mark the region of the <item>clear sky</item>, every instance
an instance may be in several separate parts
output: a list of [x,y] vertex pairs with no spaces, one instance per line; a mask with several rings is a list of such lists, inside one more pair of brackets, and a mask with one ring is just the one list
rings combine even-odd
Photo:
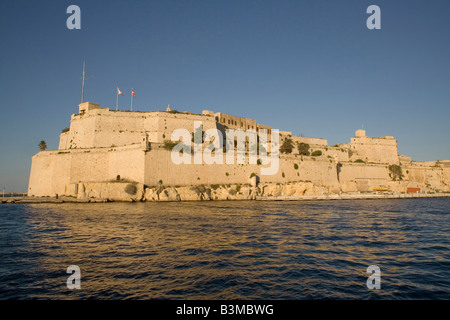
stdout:
[[[450,159],[450,22],[450,1],[400,0],[327,0],[260,0],[100,1],[40,1],[2,0],[0,8],[0,191],[26,191],[32,155],[38,152],[39,140],[46,140],[49,150],[58,149],[60,130],[69,126],[71,114],[77,113],[81,97],[81,83],[82,63],[86,60],[86,74],[94,77],[86,82],[85,101],[97,102],[103,107],[115,107],[117,85],[126,96],[119,98],[119,108],[129,109],[131,87],[136,93],[133,110],[164,110],[168,103],[174,109],[199,113],[205,109],[256,119],[260,123],[298,135],[327,139],[330,145],[347,142],[362,125],[370,137],[393,135],[398,141],[399,153],[410,156],[417,161]],[[381,30],[368,30],[366,8],[373,3],[381,8]],[[66,9],[73,3],[81,8],[81,30],[68,30]]]

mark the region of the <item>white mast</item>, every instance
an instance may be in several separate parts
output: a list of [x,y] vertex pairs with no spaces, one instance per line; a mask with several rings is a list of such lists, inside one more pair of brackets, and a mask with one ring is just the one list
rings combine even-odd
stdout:
[[83,72],[81,80],[82,78],[82,88],[81,103],[85,102],[84,101],[84,94],[85,80],[89,80],[90,79],[94,77],[91,77],[86,79],[85,74],[85,61],[83,61]]
[[117,86],[116,95],[116,111],[118,111],[118,101],[119,89]]
[[85,77],[85,60],[83,63],[83,67],[82,82],[82,90],[81,103],[85,102],[84,101],[84,93]]

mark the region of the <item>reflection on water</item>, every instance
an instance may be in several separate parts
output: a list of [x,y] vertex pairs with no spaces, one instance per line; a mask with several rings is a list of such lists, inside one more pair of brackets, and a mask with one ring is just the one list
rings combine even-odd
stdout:
[[[450,299],[450,250],[449,229],[450,199],[440,199],[378,200],[300,202],[255,202],[141,203],[0,205],[0,298],[27,299],[125,299],[375,299]],[[81,290],[71,291],[66,288],[66,267],[77,264],[81,269]],[[381,290],[371,292],[366,286],[368,265],[378,265],[381,269]]]

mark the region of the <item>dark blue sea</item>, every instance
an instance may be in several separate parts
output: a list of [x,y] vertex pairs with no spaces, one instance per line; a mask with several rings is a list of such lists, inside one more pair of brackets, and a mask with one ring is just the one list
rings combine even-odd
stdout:
[[[87,204],[0,204],[0,299],[284,299],[450,299],[450,198],[431,199],[402,199],[380,200],[276,202],[262,201],[224,201],[181,203],[109,203]],[[78,265],[81,271],[81,290],[68,290],[66,283],[69,276],[66,272],[69,265]],[[381,269],[380,290],[368,289],[366,283],[370,275],[366,271],[369,265],[376,265]]]

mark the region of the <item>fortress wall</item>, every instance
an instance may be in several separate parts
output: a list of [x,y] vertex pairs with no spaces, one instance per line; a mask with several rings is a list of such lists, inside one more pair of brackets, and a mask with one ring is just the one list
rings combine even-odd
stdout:
[[389,176],[389,171],[386,165],[367,164],[351,163],[342,163],[342,166],[339,171],[339,180],[343,183],[360,179],[369,180],[373,180],[373,185],[385,184],[392,179]]
[[122,150],[118,152],[112,152],[109,157],[109,166],[106,180],[112,179],[116,179],[119,174],[120,178],[141,183],[143,183],[144,179],[145,156],[145,152],[138,148],[132,149]]
[[[280,157],[280,168],[279,173],[274,177],[279,178],[275,181],[268,180],[267,182],[278,182],[301,181],[308,181],[328,184],[333,183],[337,183],[337,178],[336,163],[331,159],[320,157],[295,156],[289,155]],[[282,178],[283,171],[285,174],[285,179]]]
[[145,174],[144,185],[154,186],[158,184],[159,180],[162,180],[164,185],[173,186],[186,186],[206,184],[226,184],[249,183],[249,177],[254,172],[259,173],[259,165],[245,165],[229,164],[217,165],[195,164],[191,155],[191,164],[183,164],[177,165],[172,162],[171,157],[171,152],[163,149],[156,149],[146,153],[145,158]]
[[403,181],[399,182],[389,182],[393,185],[396,183],[399,185],[396,189],[391,189],[394,191],[405,192],[408,187],[420,188],[422,192],[423,191],[436,191],[434,190],[446,191],[447,187],[445,183],[445,178],[444,173],[442,169],[438,167],[432,167],[416,166],[413,165],[409,166],[402,166],[402,171],[404,175]]
[[139,147],[133,149],[127,148],[123,149],[115,148],[99,150],[93,150],[90,152],[72,152],[72,157],[70,171],[70,183],[87,182],[96,182],[115,181],[119,174],[120,178],[138,182],[142,182],[143,178],[143,167],[144,153]]
[[444,167],[443,170],[443,182],[444,180],[443,187],[443,191],[448,192],[450,192],[450,167]]
[[42,196],[54,196],[55,194],[64,195],[66,185],[81,182],[103,182],[116,180],[118,174],[120,178],[142,183],[144,175],[144,153],[139,146],[133,149],[131,148],[120,150],[109,149],[85,151],[78,151],[62,152],[48,151],[41,152],[33,156],[29,184],[29,195]]
[[323,139],[306,137],[292,136],[292,139],[295,144],[300,143],[305,143],[310,145],[311,146],[321,146],[326,147],[328,144],[326,139]]
[[412,166],[402,166],[402,171],[404,175],[404,180],[414,181],[421,184],[424,184],[426,180],[426,172],[427,168],[426,167]]
[[199,115],[179,114],[163,113],[159,113],[158,118],[158,122],[159,134],[156,142],[162,143],[166,140],[170,140],[173,131],[177,129],[186,129],[191,133],[195,131],[194,122],[197,121],[201,121],[203,126],[202,130],[205,131],[209,129],[217,129],[216,122],[213,117]]
[[333,159],[337,158],[337,161],[341,162],[345,162],[349,161],[349,159],[348,150],[344,149],[345,148],[327,147],[329,148],[322,149],[323,155],[324,156],[328,157],[329,156]]
[[[327,159],[324,161],[291,157],[281,158],[278,173],[274,175],[260,175],[261,169],[265,165],[238,165],[235,160],[235,164],[211,165],[203,164],[183,164],[177,165],[173,164],[170,155],[170,151],[158,149],[146,153],[145,160],[145,173],[144,184],[151,186],[157,185],[159,180],[162,180],[164,185],[173,186],[185,186],[207,184],[245,184],[250,182],[250,174],[255,173],[259,178],[261,183],[270,182],[281,183],[285,183],[293,181],[308,181],[315,182],[319,185],[328,186],[334,190],[339,189],[337,180],[336,163]],[[294,163],[298,166],[295,170]]]
[[42,151],[32,157],[32,161],[30,175],[28,191],[28,196],[55,196],[55,194],[63,195],[65,191],[65,185],[69,183],[69,176],[71,161],[71,155],[68,153],[60,154],[54,151]]
[[405,192],[407,187],[419,187],[423,191],[437,190],[450,191],[449,186],[444,183],[450,181],[450,168],[417,166],[402,166],[404,175],[404,181],[393,181],[389,176],[389,170],[386,165],[347,163],[343,163],[339,170],[339,183],[337,179],[337,165],[334,160],[324,157],[304,157],[293,155],[284,155],[280,158],[279,169],[275,175],[267,176],[261,175],[261,168],[266,165],[244,165],[234,164],[212,165],[203,164],[195,165],[184,164],[176,165],[172,163],[169,151],[157,148],[145,153],[140,144],[121,148],[112,148],[85,150],[72,150],[68,152],[44,151],[33,156],[29,186],[29,195],[44,196],[64,195],[67,184],[88,183],[95,183],[115,181],[118,175],[123,179],[139,182],[151,186],[157,185],[160,179],[167,186],[182,186],[220,184],[248,184],[252,173],[257,174],[261,183],[286,183],[299,181],[310,182],[317,186],[325,188],[325,192],[338,193],[341,189],[345,192],[356,191],[372,191],[373,187],[384,185],[389,186],[391,191]]
[[395,139],[387,138],[377,138],[361,137],[351,138],[350,149],[350,160],[353,161],[359,159],[369,162],[382,163],[398,164],[399,162],[397,145],[397,141]]
[[152,114],[148,114],[144,119],[144,128],[148,135],[148,140],[151,142],[161,142],[159,136],[160,138],[159,129],[159,117],[156,117],[158,116]]
[[87,111],[84,115],[73,115],[71,119],[71,124],[70,131],[60,136],[60,149],[91,148],[98,148],[116,146],[124,146],[140,142],[145,132],[148,133],[150,142],[154,142],[161,143],[165,140],[169,140],[173,131],[180,128],[185,128],[190,132],[194,132],[194,121],[201,121],[204,127],[204,131],[211,128],[216,128],[216,123],[213,117],[199,115],[162,112],[142,112],[110,111],[107,109],[96,109]]
[[67,131],[60,134],[59,150],[63,150],[68,149],[69,144],[67,143],[69,142],[70,132]]
[[93,147],[99,147],[122,146],[139,142],[145,131],[144,124],[145,117],[144,113],[137,112],[113,111],[105,113],[97,113],[95,124],[95,132],[93,132],[95,138]]
[[106,149],[101,151],[79,152],[71,152],[71,164],[70,169],[67,173],[70,177],[70,183],[86,182],[103,181],[107,179],[107,175],[109,164],[109,154]]
[[[406,192],[406,187],[417,187],[424,191],[431,191],[438,190],[445,191],[450,190],[445,182],[449,179],[448,173],[444,172],[443,168],[437,167],[413,166],[402,166],[402,171],[404,176],[402,181],[393,181],[389,174],[390,172],[387,165],[382,165],[351,163],[344,163],[340,170],[339,178],[344,192],[353,191],[371,191],[373,187],[384,185],[389,186],[391,191],[400,192]],[[363,186],[365,183],[366,187]]]
[[[59,150],[79,148],[88,148],[94,146],[95,120],[94,116],[85,115],[81,119],[79,115],[72,115],[71,119],[70,128],[68,132],[65,148],[60,144]],[[61,143],[61,137],[60,140]]]

